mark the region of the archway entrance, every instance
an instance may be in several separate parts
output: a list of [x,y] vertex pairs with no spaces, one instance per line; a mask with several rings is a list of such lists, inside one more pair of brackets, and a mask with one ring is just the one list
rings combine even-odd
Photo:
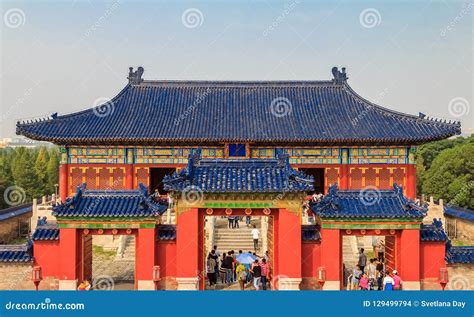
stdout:
[[[266,208],[264,209],[237,208],[233,209],[229,208],[199,208],[199,255],[198,282],[199,290],[205,290],[207,284],[208,286],[206,275],[206,261],[208,253],[206,246],[206,219],[213,217],[223,219],[228,222],[227,217],[243,217],[250,216],[255,220],[261,220],[266,219],[267,225],[265,229],[267,232],[265,236],[262,236],[259,242],[259,247],[256,252],[258,256],[263,256],[266,251],[268,251],[268,256],[270,260],[270,265],[274,276],[278,276],[278,248],[278,242],[274,240],[275,234],[275,230],[278,230],[279,210]],[[264,243],[266,244],[267,250],[263,250]],[[233,249],[238,255],[239,249]],[[227,252],[232,250],[224,250],[221,252]],[[253,250],[245,250],[245,252],[251,251]],[[240,223],[244,225],[245,221]]]
[[[204,283],[203,289],[210,290],[240,290],[239,283],[236,276],[235,265],[242,262],[246,269],[247,274],[250,269],[252,260],[257,260],[261,263],[263,257],[272,268],[275,262],[274,259],[274,215],[240,215],[236,213],[230,216],[225,215],[215,216],[204,215],[204,223],[203,240],[204,242],[201,262],[204,270],[200,277]],[[208,257],[215,245],[214,258],[217,258],[217,266],[214,275],[206,273]],[[229,275],[225,268],[229,258],[226,260],[224,256],[233,258],[234,268],[233,274]],[[247,275],[246,289],[253,289],[250,274]],[[270,280],[265,286],[265,289],[271,289],[272,284]],[[254,240],[254,234],[259,237]],[[260,285],[261,289],[265,285]]]
[[[375,266],[378,260],[383,267],[383,272],[391,272],[398,266],[397,249],[397,237],[400,233],[395,230],[382,230],[378,229],[366,230],[349,230],[341,230],[341,238],[342,258],[341,266],[342,273],[341,290],[352,290],[351,281],[354,274],[354,270],[357,266],[360,252],[363,248],[366,260],[365,272],[372,258]],[[374,289],[378,288],[378,281],[373,281],[376,283]]]
[[136,273],[136,230],[128,229],[85,229],[81,231],[80,268],[79,282],[86,280],[90,282],[94,290],[132,290],[137,288]]

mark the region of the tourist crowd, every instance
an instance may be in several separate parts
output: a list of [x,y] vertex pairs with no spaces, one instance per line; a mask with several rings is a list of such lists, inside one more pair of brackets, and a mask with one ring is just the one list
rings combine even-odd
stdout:
[[349,277],[350,281],[348,286],[350,290],[402,290],[402,282],[401,278],[398,274],[397,270],[394,269],[390,272],[386,267],[385,262],[383,241],[380,241],[376,248],[374,246],[374,253],[378,257],[371,258],[367,265],[367,257],[364,252],[364,248],[361,248],[358,256],[358,260],[357,264]]
[[219,282],[223,285],[230,285],[238,281],[241,290],[252,287],[256,290],[266,290],[270,288],[271,276],[271,265],[268,250],[263,257],[259,256],[254,252],[249,251],[245,253],[241,250],[236,254],[233,250],[225,252],[221,255],[215,245],[207,257],[206,269],[209,287],[215,288]]

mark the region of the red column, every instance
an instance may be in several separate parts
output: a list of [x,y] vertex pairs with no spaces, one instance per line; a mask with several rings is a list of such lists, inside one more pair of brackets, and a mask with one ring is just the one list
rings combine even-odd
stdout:
[[64,202],[66,199],[68,195],[68,164],[64,163],[60,164],[59,171],[59,195],[62,202]]
[[345,164],[342,164],[340,167],[340,181],[339,188],[342,189],[349,189],[349,165]]
[[396,268],[403,282],[403,289],[420,289],[420,231],[417,229],[405,229],[401,231],[399,249],[400,257],[399,255],[400,263]]
[[60,289],[68,290],[73,290],[76,288],[77,282],[81,268],[80,255],[82,250],[80,240],[78,236],[77,229],[73,228],[60,228],[59,251],[59,258],[58,256],[60,274],[59,278],[60,282]]
[[133,171],[133,164],[127,164],[125,168],[126,170],[126,180],[125,187],[127,189],[134,189],[133,186],[133,176],[134,178]]
[[136,238],[136,275],[135,273],[137,289],[142,290],[154,290],[153,275],[153,267],[155,264],[155,249],[156,251],[155,245],[156,237],[155,228],[138,228],[138,234]]
[[199,261],[200,257],[199,250],[199,237],[201,233],[199,229],[199,208],[191,208],[191,209],[184,211],[178,216],[176,229],[177,233],[176,241],[177,247],[176,253],[177,255],[177,275],[178,290],[194,290],[198,288]]
[[407,189],[406,191],[408,198],[413,199],[417,198],[416,197],[416,172],[415,165],[411,164],[409,164],[407,168]]
[[326,271],[326,281],[324,287],[325,290],[340,290],[342,282],[342,237],[339,229],[329,229],[321,228],[321,266],[325,267]]
[[278,250],[278,274],[279,276],[277,288],[288,290],[298,289],[302,278],[301,255],[302,255],[301,226],[300,217],[296,214],[285,209],[279,209],[278,220],[278,240],[277,244]]

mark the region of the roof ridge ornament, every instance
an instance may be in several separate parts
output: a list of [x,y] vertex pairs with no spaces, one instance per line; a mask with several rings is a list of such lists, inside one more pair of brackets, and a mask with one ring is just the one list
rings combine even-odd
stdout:
[[139,84],[142,82],[143,82],[142,76],[144,72],[144,68],[140,66],[139,66],[136,71],[133,71],[133,67],[129,67],[129,74],[127,78],[129,80],[129,84]]
[[338,84],[342,84],[346,82],[348,78],[346,72],[346,68],[344,67],[341,68],[341,71],[338,70],[338,67],[334,66],[332,69],[332,73],[334,77],[333,82],[333,83]]

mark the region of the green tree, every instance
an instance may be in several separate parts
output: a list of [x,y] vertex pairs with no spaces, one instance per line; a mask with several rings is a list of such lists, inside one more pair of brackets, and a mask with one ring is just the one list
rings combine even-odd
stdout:
[[29,202],[35,197],[41,195],[38,178],[34,167],[34,163],[32,159],[32,151],[29,151],[23,148],[19,148],[14,157],[14,161],[12,163],[12,174],[15,186],[19,187],[16,194],[24,194],[25,196],[23,200]]
[[458,144],[452,148],[445,149],[438,154],[424,176],[424,180],[422,188],[424,193],[432,196],[436,199],[443,199],[447,202],[459,206],[469,208],[474,208],[473,181],[474,183],[474,143],[468,140],[467,142]]
[[47,169],[49,158],[48,152],[46,148],[47,147],[41,146],[38,151],[37,154],[34,168],[38,179],[38,190],[43,194],[41,195],[45,195],[49,194],[46,191],[48,187],[48,173]]
[[425,144],[417,148],[416,154],[417,184],[417,192],[422,193],[428,194],[423,191],[423,185],[425,181],[427,172],[431,168],[433,160],[444,150],[448,149],[453,148],[458,145],[469,143],[474,144],[474,136],[472,135],[466,138],[462,137],[456,137],[458,138],[437,141]]
[[55,184],[59,184],[59,155],[60,155],[57,149],[58,148],[54,148],[50,150],[49,156],[49,160],[47,166],[47,185],[46,190],[47,188],[48,193],[54,193],[55,191]]

